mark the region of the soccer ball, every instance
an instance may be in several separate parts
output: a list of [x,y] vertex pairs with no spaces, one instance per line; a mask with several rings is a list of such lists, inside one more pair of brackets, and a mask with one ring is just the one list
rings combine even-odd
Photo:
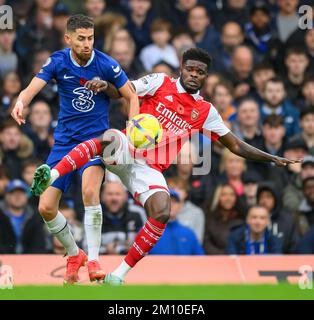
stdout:
[[150,114],[146,114],[142,113],[137,115],[130,120],[127,125],[126,132],[128,139],[132,145],[136,148],[146,149],[155,147],[162,139],[163,129],[158,120],[154,116]]

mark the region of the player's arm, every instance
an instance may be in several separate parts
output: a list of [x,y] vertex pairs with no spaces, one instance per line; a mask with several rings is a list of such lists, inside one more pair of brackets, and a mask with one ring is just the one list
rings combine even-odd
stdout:
[[262,151],[248,144],[240,139],[231,132],[230,132],[220,137],[218,140],[232,152],[246,159],[261,162],[274,162],[278,166],[284,166],[298,162],[301,162],[301,160],[294,160],[281,157],[272,155],[268,153]]
[[25,106],[29,105],[29,104],[32,100],[42,89],[46,84],[47,82],[37,77],[34,77],[30,83],[19,95],[16,103],[11,113],[11,115],[19,125],[24,124],[25,124],[25,120],[23,116],[23,110]]
[[137,94],[133,85],[130,81],[127,81],[123,86],[119,88],[119,92],[123,98],[125,98],[128,103],[129,107],[128,114],[129,112],[129,119],[131,119],[136,115],[139,113],[139,100]]

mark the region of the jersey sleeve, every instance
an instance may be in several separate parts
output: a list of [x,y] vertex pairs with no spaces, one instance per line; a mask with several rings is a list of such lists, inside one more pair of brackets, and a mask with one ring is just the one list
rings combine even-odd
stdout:
[[118,62],[113,59],[111,59],[111,61],[110,66],[107,66],[107,79],[104,80],[108,80],[111,83],[118,89],[122,87],[128,80],[128,78],[126,74],[119,64]]
[[141,78],[137,80],[132,81],[133,86],[134,85],[137,95],[141,98],[145,97],[147,95],[153,96],[163,83],[166,76],[162,73],[153,73],[155,74],[150,74]]
[[48,82],[52,79],[55,78],[56,60],[56,59],[54,56],[50,56],[46,61],[40,70],[35,76],[47,82]]
[[220,138],[220,137],[225,135],[230,132],[229,128],[225,125],[223,121],[216,108],[212,105],[211,106],[208,115],[203,125],[203,129],[207,130],[211,132],[211,139],[215,141]]

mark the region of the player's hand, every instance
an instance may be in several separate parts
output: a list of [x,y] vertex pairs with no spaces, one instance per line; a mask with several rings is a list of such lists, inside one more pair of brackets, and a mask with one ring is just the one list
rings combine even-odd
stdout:
[[25,123],[26,122],[23,116],[23,103],[19,100],[18,100],[15,105],[11,113],[11,115],[16,122],[20,125]]
[[108,82],[103,80],[90,80],[85,83],[85,88],[92,91],[96,94],[100,92],[101,92],[105,91],[108,87]]
[[302,159],[289,159],[281,157],[275,156],[277,157],[274,157],[273,161],[277,166],[282,167],[286,166],[290,164],[300,163],[304,160]]

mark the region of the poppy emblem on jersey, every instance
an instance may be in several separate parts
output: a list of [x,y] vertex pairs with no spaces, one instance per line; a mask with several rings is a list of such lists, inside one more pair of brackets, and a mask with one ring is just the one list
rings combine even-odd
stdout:
[[195,109],[194,108],[191,112],[191,118],[192,120],[196,120],[199,116],[199,111]]
[[87,81],[88,80],[84,78],[80,78],[80,85],[85,85],[85,84]]
[[184,114],[184,109],[183,105],[179,104],[178,104],[177,108],[177,112],[182,115]]

